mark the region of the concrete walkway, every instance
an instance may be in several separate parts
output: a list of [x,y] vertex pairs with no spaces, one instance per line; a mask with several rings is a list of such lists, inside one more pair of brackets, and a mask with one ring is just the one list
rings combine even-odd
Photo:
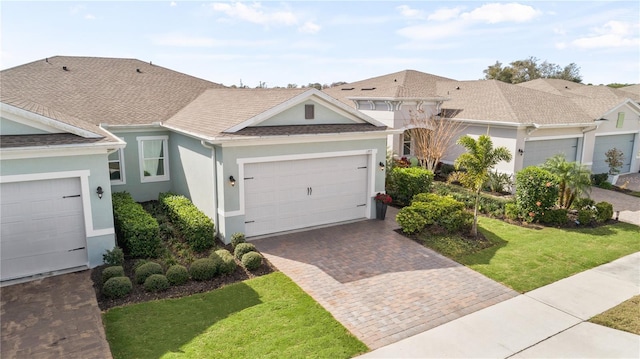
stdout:
[[614,219],[616,215],[615,211],[619,211],[619,220],[622,221],[640,226],[640,198],[629,195],[623,193],[610,190],[607,190],[596,187],[592,187],[590,195],[590,198],[597,202],[606,201],[613,205],[614,215]]
[[394,231],[398,226],[395,221],[397,209],[389,207],[386,220],[371,220],[269,237],[252,241],[268,260],[289,277],[327,310],[352,333],[373,350],[422,332],[518,295],[518,293],[413,241]]
[[640,336],[586,322],[590,318],[640,293],[640,251],[602,266],[594,268],[489,307],[422,333],[366,354],[359,358],[549,358],[553,357],[572,358],[640,358]]

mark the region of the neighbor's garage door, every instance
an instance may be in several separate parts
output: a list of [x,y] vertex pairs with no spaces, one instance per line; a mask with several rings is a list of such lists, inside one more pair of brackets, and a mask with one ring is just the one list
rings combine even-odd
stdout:
[[85,230],[84,225],[80,181],[77,177],[60,179],[5,183],[0,184],[0,248],[1,264],[0,279],[4,280],[18,278],[86,265],[88,260],[87,255]]
[[367,180],[369,171],[366,155],[354,156],[246,164],[245,169],[245,235],[253,236],[338,222],[366,217],[366,211],[368,187]]
[[542,164],[549,158],[559,153],[564,154],[567,161],[572,162],[576,161],[577,159],[578,138],[570,138],[566,139],[543,140],[531,141],[527,141],[525,144],[523,164],[523,168]]
[[635,134],[625,134],[621,135],[597,136],[595,142],[593,161],[592,169],[592,173],[596,174],[603,173],[608,173],[609,169],[608,165],[605,161],[605,153],[612,148],[616,148],[622,151],[624,155],[623,164],[622,168],[620,170],[621,173],[625,173],[630,172],[631,162],[632,159]]

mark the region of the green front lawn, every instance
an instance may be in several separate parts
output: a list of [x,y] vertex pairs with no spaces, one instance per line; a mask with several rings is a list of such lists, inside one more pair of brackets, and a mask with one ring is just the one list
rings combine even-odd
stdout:
[[268,275],[238,283],[213,291],[187,297],[149,302],[111,309],[102,316],[107,336],[114,358],[300,358],[306,357],[323,358],[349,358],[369,350],[364,344],[354,337],[324,309],[282,273],[277,272]]
[[479,217],[480,230],[491,243],[484,245],[478,245],[455,236],[430,236],[426,233],[422,234],[421,238],[427,246],[475,270],[520,292],[526,292],[632,253],[640,251],[640,227],[625,223],[620,223],[594,228],[564,229],[552,228],[527,228],[510,224],[499,220],[483,217]]

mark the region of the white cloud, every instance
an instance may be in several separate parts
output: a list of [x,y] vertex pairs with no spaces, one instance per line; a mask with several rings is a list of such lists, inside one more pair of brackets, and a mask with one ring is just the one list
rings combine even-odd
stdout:
[[440,21],[446,21],[457,18],[464,7],[456,7],[454,8],[445,8],[439,9],[434,12],[427,17],[427,20]]
[[396,8],[400,13],[403,16],[409,18],[422,18],[424,14],[423,15],[423,11],[409,7],[408,5],[401,5],[396,7]]
[[94,15],[90,14],[86,14],[84,17],[84,19],[89,20],[94,20],[96,17]]
[[171,7],[173,7],[177,6],[177,3],[175,1],[171,1],[170,4]]
[[566,35],[567,33],[565,29],[561,27],[556,27],[555,29],[554,27],[552,31],[556,34],[561,35]]
[[640,25],[618,21],[609,21],[601,27],[593,29],[592,33],[586,36],[575,39],[571,43],[572,46],[583,49],[605,48],[626,47],[636,47],[640,46],[640,39],[637,35]]
[[461,34],[466,31],[466,27],[459,21],[448,22],[433,24],[424,24],[411,26],[403,28],[397,31],[397,33],[412,40],[423,41],[427,40],[431,41],[436,40],[440,40],[453,37]]
[[561,50],[565,49],[567,46],[568,45],[564,42],[559,42],[555,44],[555,48]]
[[484,22],[492,24],[504,22],[527,22],[540,15],[540,11],[537,10],[530,6],[516,3],[489,3],[481,6],[469,12],[461,14],[461,18],[467,20],[471,20]]
[[321,28],[319,25],[311,21],[306,21],[298,30],[303,33],[314,34],[315,34],[319,32]]
[[228,16],[228,17],[266,26],[271,25],[294,25],[298,23],[298,17],[292,12],[287,10],[283,11],[274,11],[262,7],[261,3],[254,3],[250,5],[246,5],[243,3],[236,2],[232,3],[215,3],[210,6],[214,11],[221,12]]

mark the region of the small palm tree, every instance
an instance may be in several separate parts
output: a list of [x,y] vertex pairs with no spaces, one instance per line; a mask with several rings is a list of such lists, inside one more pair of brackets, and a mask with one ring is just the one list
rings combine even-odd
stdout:
[[472,230],[474,236],[477,236],[477,226],[478,206],[481,190],[487,181],[489,177],[490,172],[496,164],[502,161],[509,161],[513,158],[510,152],[506,147],[493,148],[493,144],[490,137],[486,135],[481,135],[477,140],[467,135],[458,138],[457,143],[465,148],[467,152],[462,154],[456,159],[455,164],[456,169],[462,168],[466,169],[464,183],[475,191],[476,195],[474,209],[474,220]]
[[583,193],[587,193],[590,189],[591,183],[590,170],[577,162],[567,162],[564,154],[558,154],[548,159],[541,167],[547,170],[556,176],[559,182],[559,192],[558,205],[562,208],[569,208],[575,199],[580,197]]

